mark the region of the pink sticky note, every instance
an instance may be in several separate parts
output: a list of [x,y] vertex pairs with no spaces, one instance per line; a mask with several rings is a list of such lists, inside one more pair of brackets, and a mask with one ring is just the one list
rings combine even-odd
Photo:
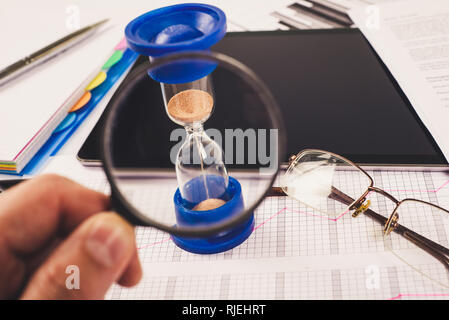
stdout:
[[124,37],[116,46],[114,49],[115,50],[121,50],[121,51],[126,49],[127,47],[126,39]]

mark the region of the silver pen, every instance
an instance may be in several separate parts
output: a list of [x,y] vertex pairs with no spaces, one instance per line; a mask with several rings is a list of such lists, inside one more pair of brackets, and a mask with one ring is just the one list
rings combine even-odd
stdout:
[[84,27],[54,42],[43,48],[20,60],[8,66],[0,71],[0,86],[28,71],[34,67],[54,57],[84,39],[97,30],[97,28],[109,20],[109,18],[88,26]]

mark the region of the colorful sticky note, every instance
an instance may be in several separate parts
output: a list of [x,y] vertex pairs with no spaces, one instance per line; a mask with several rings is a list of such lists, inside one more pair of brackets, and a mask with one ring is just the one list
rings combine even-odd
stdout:
[[0,167],[3,168],[14,168],[17,166],[14,164],[8,164],[2,163],[1,165],[0,163]]
[[107,76],[105,72],[103,71],[101,71],[89,84],[85,89],[87,91],[89,91],[95,88],[101,84],[105,80]]
[[122,57],[124,52],[116,50],[118,51],[115,51],[103,66],[102,69],[105,70],[111,67],[118,62]]
[[0,170],[5,171],[16,171],[17,167],[15,164],[8,163],[2,162],[4,163],[0,163]]
[[77,117],[78,116],[74,113],[69,113],[58,126],[54,131],[53,134],[55,134],[65,130],[74,124]]
[[126,38],[123,38],[116,46],[114,49],[115,50],[119,50],[124,51],[127,47]]
[[83,95],[73,106],[70,110],[69,113],[74,112],[82,108],[88,103],[91,98],[91,92],[88,91],[83,94]]

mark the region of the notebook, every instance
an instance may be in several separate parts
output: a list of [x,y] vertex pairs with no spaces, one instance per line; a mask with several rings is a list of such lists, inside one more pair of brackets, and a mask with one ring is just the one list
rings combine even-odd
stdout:
[[[71,32],[76,28],[85,26],[106,18],[110,19],[106,25],[92,36],[63,54],[46,63],[7,86],[0,87],[0,171],[7,169],[14,172],[20,172],[49,137],[79,97],[73,94],[77,88],[83,88],[111,54],[111,50],[123,36],[125,26],[129,21],[146,12],[160,7],[182,2],[178,0],[138,0],[128,1],[125,6],[123,2],[102,0],[91,1],[73,0],[42,0],[38,1],[14,0],[4,5],[0,11],[0,27],[2,31],[2,50],[0,50],[0,69],[20,59]],[[247,10],[235,5],[235,1],[207,0],[203,2],[219,6],[227,13],[230,31],[243,24],[251,25],[251,29],[276,28],[280,27],[267,17],[260,21],[261,12],[271,10],[275,5],[273,0],[261,6],[253,0],[255,9],[250,19]],[[239,21],[233,23],[233,17]]]
[[39,2],[15,1],[10,3],[0,13],[0,28],[9,32],[2,32],[3,43],[7,45],[7,50],[0,50],[0,69],[1,69],[77,29],[109,17],[109,22],[100,28],[97,32],[65,52],[5,85],[0,87],[0,170],[11,172],[20,172],[49,137],[64,118],[69,110],[78,100],[82,91],[90,82],[111,54],[113,49],[123,37],[123,31],[126,24],[133,16],[128,14],[119,15],[116,10],[107,10],[107,6],[99,6],[99,2],[89,6],[72,4],[68,1],[45,1]]

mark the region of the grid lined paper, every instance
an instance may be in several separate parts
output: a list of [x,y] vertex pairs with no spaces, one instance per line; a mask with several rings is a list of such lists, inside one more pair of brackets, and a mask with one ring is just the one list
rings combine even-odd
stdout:
[[[198,255],[181,250],[171,240],[169,235],[151,228],[136,228],[136,235],[139,255],[144,271],[144,277],[135,288],[123,288],[117,285],[112,286],[106,297],[110,299],[393,299],[449,299],[449,290],[426,278],[398,259],[385,246],[380,225],[363,215],[353,219],[350,214],[328,216],[315,211],[289,197],[272,197],[264,200],[255,213],[255,228],[248,240],[233,250],[213,255]],[[369,171],[377,187],[383,188],[397,198],[417,198],[449,208],[449,174],[441,172],[397,171]],[[378,213],[390,213],[394,207],[391,201],[379,194],[370,194],[371,208]],[[109,188],[103,178],[83,182],[88,186],[107,193]],[[341,183],[359,188],[359,181],[351,175],[342,174]],[[440,262],[423,259],[421,268],[441,270]],[[166,190],[161,187],[161,194],[153,192],[150,200],[167,199]],[[449,226],[445,225],[442,232],[449,237]],[[441,277],[448,277],[443,268]],[[160,208],[163,204],[155,203]]]

